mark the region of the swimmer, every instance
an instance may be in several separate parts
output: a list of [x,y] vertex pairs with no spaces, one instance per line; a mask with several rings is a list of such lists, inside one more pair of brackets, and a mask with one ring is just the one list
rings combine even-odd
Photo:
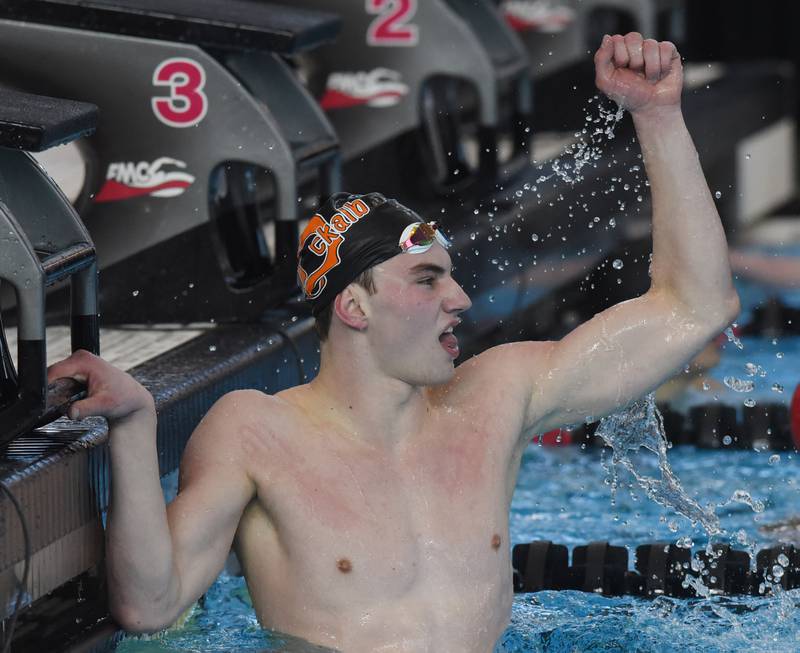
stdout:
[[315,316],[321,340],[321,370],[312,382],[269,396],[255,390],[231,391],[212,407],[194,431],[182,458],[179,495],[165,507],[158,477],[154,406],[151,396],[129,376],[89,353],[77,353],[50,369],[50,378],[72,376],[87,382],[89,397],[72,405],[71,416],[104,415],[109,420],[112,494],[107,526],[107,566],[111,612],[117,622],[130,631],[156,631],[169,625],[213,583],[233,546],[241,562],[257,616],[263,626],[346,652],[391,651],[489,653],[509,623],[513,597],[509,534],[509,509],[522,455],[533,434],[615,412],[669,378],[736,317],[740,305],[731,280],[725,236],[681,112],[682,65],[675,46],[633,34],[605,37],[595,56],[597,87],[632,113],[652,188],[654,249],[651,286],[645,294],[601,312],[559,341],[507,343],[458,364],[458,325],[471,300],[452,276],[446,238],[437,225],[379,194],[336,195],[312,218],[299,250],[299,279]]

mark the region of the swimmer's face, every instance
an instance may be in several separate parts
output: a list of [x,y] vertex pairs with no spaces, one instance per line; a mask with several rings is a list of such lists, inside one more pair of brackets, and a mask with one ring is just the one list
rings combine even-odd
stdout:
[[471,301],[461,287],[451,276],[452,262],[448,252],[437,242],[426,252],[419,254],[404,253],[396,256],[375,267],[373,276],[376,292],[368,297],[366,309],[368,321],[367,336],[379,365],[385,373],[413,385],[433,385],[448,382],[454,374],[454,361],[457,354],[452,336],[440,341],[443,332],[460,321],[457,315],[471,307]]

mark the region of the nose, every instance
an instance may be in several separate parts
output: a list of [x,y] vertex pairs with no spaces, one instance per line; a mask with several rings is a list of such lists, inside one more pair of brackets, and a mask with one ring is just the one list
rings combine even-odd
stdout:
[[443,302],[443,310],[448,313],[453,313],[457,314],[467,310],[471,307],[472,303],[469,297],[460,285],[451,277],[450,280],[450,286]]

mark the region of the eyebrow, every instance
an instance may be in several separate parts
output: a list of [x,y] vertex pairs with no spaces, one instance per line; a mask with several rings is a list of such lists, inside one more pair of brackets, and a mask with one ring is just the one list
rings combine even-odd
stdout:
[[424,273],[429,273],[441,276],[448,273],[447,269],[438,265],[430,263],[423,263],[416,265],[409,269],[409,273],[413,274]]

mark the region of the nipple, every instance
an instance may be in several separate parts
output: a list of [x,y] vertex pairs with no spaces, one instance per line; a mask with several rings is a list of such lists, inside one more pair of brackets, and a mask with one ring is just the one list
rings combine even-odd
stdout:
[[491,541],[491,545],[494,550],[498,550],[501,544],[502,540],[500,535],[498,534],[494,534]]
[[349,573],[352,569],[352,564],[348,558],[342,558],[337,561],[337,568],[343,573]]

